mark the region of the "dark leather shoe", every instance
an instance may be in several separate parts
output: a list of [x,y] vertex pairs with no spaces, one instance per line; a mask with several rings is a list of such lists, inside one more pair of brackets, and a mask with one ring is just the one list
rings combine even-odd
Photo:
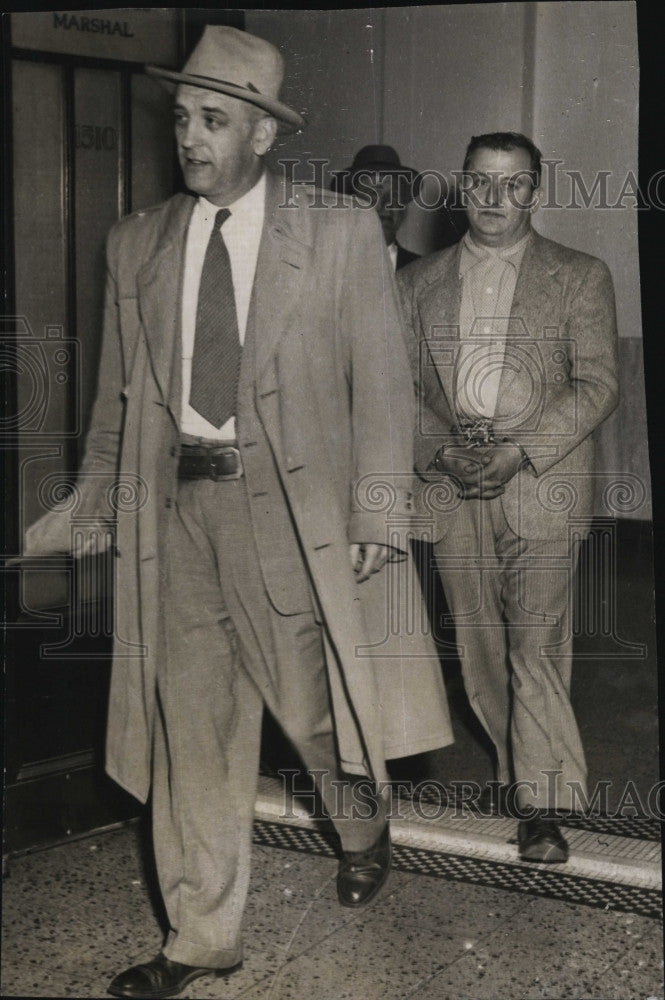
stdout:
[[108,992],[113,996],[149,1000],[149,998],[165,998],[178,995],[193,980],[206,975],[223,976],[239,969],[242,963],[226,969],[218,969],[206,967],[195,967],[170,960],[161,952],[154,960],[134,966],[115,977],[108,988]]
[[344,852],[338,869],[337,884],[338,899],[341,905],[349,907],[360,907],[375,897],[388,878],[391,865],[391,843],[389,826],[386,822],[384,829],[373,845],[364,851],[352,852]]
[[568,845],[560,831],[558,825],[554,820],[546,818],[541,812],[536,811],[532,817],[518,822],[518,839],[519,855],[522,860],[551,863],[563,863],[567,861],[569,853]]

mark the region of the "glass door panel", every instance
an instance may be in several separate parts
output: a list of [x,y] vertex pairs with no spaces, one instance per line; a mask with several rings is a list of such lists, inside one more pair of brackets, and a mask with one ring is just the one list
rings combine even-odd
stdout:
[[121,214],[123,199],[121,165],[122,130],[121,125],[121,76],[119,72],[77,67],[74,76],[74,161],[76,325],[81,354],[79,391],[83,429],[87,429],[92,405],[94,401],[101,337],[106,269],[105,255],[106,237],[111,226]]
[[131,190],[131,203],[134,210],[157,204],[172,194],[174,183],[174,155],[172,98],[157,82],[142,74],[133,74],[131,82],[132,117],[131,122],[132,147]]
[[72,384],[76,353],[67,324],[67,302],[63,90],[63,70],[56,65],[17,61],[13,65],[14,247],[16,322],[17,423],[21,521],[21,531],[45,511],[40,499],[40,486],[50,475],[66,469],[66,443],[70,432],[70,401],[77,387]]

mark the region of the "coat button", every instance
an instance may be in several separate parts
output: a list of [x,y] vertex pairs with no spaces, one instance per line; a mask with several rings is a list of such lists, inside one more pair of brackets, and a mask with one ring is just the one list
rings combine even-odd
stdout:
[[169,510],[172,506],[172,499],[168,496],[165,500],[165,507]]
[[177,448],[174,446],[173,445],[170,449],[170,453],[171,457],[175,457],[177,453]]

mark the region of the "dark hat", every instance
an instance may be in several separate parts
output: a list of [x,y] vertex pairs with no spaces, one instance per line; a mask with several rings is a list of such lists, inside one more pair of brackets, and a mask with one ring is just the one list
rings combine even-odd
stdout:
[[159,79],[168,89],[173,90],[179,83],[223,93],[248,102],[265,110],[291,131],[301,128],[305,123],[301,115],[278,100],[279,91],[283,80],[283,59],[278,50],[267,41],[233,27],[208,25],[181,72],[150,66],[145,67],[148,74]]
[[359,174],[370,175],[374,173],[383,174],[397,174],[403,182],[403,188],[406,202],[412,200],[418,192],[422,179],[420,174],[410,167],[403,166],[395,149],[387,145],[368,145],[363,147],[356,153],[352,165],[345,170],[333,172],[333,190],[348,194],[352,193],[355,189],[354,182]]

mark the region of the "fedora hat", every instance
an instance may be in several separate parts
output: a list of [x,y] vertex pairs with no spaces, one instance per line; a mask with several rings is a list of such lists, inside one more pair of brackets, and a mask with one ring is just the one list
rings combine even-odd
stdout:
[[264,109],[289,131],[294,131],[303,127],[305,123],[301,115],[278,100],[284,72],[284,63],[280,53],[271,43],[234,27],[208,25],[181,72],[154,66],[146,66],[146,73],[160,80],[171,91],[180,83],[226,94]]
[[333,189],[346,194],[352,193],[355,188],[354,182],[357,176],[361,173],[365,175],[376,173],[383,174],[397,174],[404,185],[406,200],[410,201],[415,197],[420,187],[422,178],[415,169],[402,165],[395,149],[388,145],[368,145],[363,147],[356,153],[352,165],[344,170],[333,172]]

